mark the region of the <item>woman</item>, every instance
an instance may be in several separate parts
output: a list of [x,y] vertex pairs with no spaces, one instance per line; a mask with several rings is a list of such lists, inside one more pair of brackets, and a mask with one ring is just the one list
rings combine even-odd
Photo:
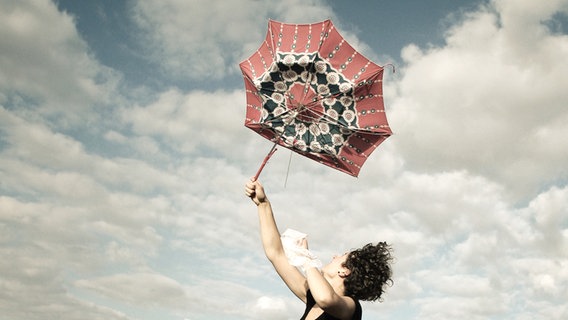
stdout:
[[[350,320],[361,319],[362,310],[359,300],[374,301],[380,299],[386,285],[392,283],[390,262],[392,258],[390,248],[385,242],[381,242],[376,245],[368,244],[361,248],[333,258],[331,262],[319,270],[313,260],[307,259],[306,263],[302,266],[305,276],[295,267],[290,264],[284,250],[279,232],[274,218],[272,209],[263,187],[258,181],[250,180],[245,187],[245,193],[257,205],[260,225],[261,238],[266,256],[273,265],[276,271],[293,293],[307,305],[302,320],[324,320],[329,319]],[[307,249],[307,244],[304,240],[303,246]]]

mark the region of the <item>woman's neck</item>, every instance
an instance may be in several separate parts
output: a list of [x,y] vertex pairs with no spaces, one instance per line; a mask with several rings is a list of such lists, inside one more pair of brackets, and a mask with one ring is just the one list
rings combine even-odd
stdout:
[[344,279],[337,274],[331,275],[324,273],[323,275],[324,277],[332,287],[337,294],[343,296],[344,294],[345,289],[344,284]]

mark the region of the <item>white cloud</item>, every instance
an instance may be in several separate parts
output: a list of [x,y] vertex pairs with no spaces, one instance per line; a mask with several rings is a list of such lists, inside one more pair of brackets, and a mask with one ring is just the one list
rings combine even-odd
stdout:
[[29,108],[30,104],[42,113],[61,117],[61,124],[75,123],[82,117],[81,112],[88,112],[94,105],[103,103],[110,98],[116,85],[117,75],[111,70],[103,67],[89,54],[87,45],[79,36],[75,28],[73,18],[66,14],[59,12],[53,2],[46,0],[40,1],[3,1],[0,16],[0,45],[3,49],[0,53],[0,89],[3,93],[0,97],[0,103],[13,105],[20,108]]
[[284,320],[288,319],[288,312],[285,301],[280,298],[274,298],[263,296],[256,300],[256,302],[252,308],[253,308],[252,314],[254,314],[256,319],[273,319],[277,320],[279,319]]
[[146,106],[130,108],[124,108],[121,114],[122,121],[132,126],[134,133],[143,136],[157,137],[169,146],[185,154],[193,154],[199,151],[208,154],[236,154],[243,144],[245,133],[243,129],[245,101],[241,91],[226,92],[221,90],[211,92],[195,91],[187,94],[173,89],[162,93],[154,102]]
[[[537,194],[539,187],[568,177],[563,163],[568,159],[568,149],[564,148],[565,126],[558,125],[568,120],[565,103],[568,99],[565,74],[568,70],[568,63],[564,57],[568,54],[568,37],[552,33],[541,23],[565,7],[565,1],[556,5],[523,1],[494,1],[494,7],[482,7],[477,11],[466,15],[465,20],[448,30],[446,46],[423,51],[412,44],[403,50],[403,57],[407,65],[399,82],[397,97],[392,99],[390,119],[397,136],[397,145],[411,169],[444,170],[465,167],[473,172],[489,176],[505,184],[518,197]],[[522,16],[515,12],[531,12]]]
[[300,1],[260,1],[250,0],[234,1],[212,0],[186,1],[172,0],[156,2],[156,1],[136,1],[133,10],[136,23],[145,31],[148,38],[147,46],[153,55],[153,60],[160,64],[171,77],[205,80],[220,79],[227,74],[238,74],[238,63],[257,49],[265,35],[266,29],[266,16],[272,16],[276,19],[281,18],[287,21],[296,21],[303,22],[329,18],[333,12],[320,0]]
[[180,307],[189,303],[183,287],[176,281],[163,275],[150,272],[139,273],[119,274],[93,279],[84,279],[76,281],[74,284],[80,288],[92,290],[109,298],[117,301],[121,301],[140,306],[155,307],[155,306],[164,307],[171,306],[176,307]]

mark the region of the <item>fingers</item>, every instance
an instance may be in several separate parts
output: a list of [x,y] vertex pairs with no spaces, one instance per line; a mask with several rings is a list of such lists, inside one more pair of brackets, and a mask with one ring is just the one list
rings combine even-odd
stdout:
[[305,248],[303,249],[308,249],[308,243],[307,238],[302,238],[300,241],[300,247]]
[[257,189],[263,188],[259,181],[254,180],[254,178],[252,178],[246,183],[245,188],[245,189],[249,190],[249,189],[253,191],[253,192]]
[[260,182],[259,181],[254,179],[254,177],[251,177],[249,181],[248,180],[247,185],[262,186]]
[[249,197],[251,197],[255,195],[258,182],[254,181],[251,177],[251,180],[245,184],[245,194]]
[[250,180],[250,181],[245,184],[245,192],[246,196],[252,199],[254,203],[258,205],[261,203],[267,201],[266,196],[264,192],[263,186],[257,181],[253,179]]
[[251,180],[249,181],[245,184],[245,188],[248,189],[254,190],[256,186],[255,187],[255,183]]

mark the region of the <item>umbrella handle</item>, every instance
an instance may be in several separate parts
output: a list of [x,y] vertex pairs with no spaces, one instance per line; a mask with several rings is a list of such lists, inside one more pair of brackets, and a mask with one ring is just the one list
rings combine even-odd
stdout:
[[277,144],[275,143],[269,152],[264,159],[260,167],[254,177],[254,181],[256,181],[264,167],[270,158],[274,153],[277,149],[276,148]]

